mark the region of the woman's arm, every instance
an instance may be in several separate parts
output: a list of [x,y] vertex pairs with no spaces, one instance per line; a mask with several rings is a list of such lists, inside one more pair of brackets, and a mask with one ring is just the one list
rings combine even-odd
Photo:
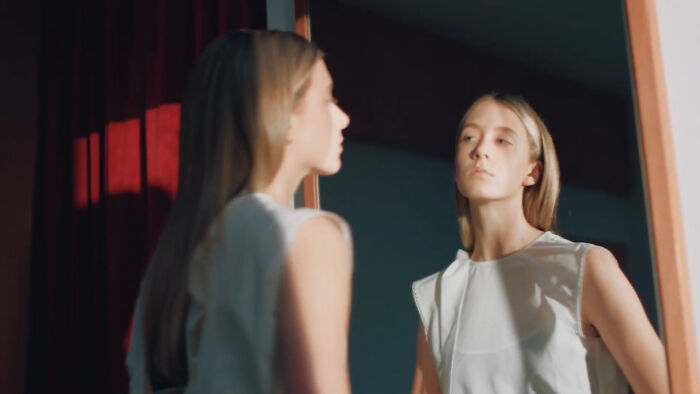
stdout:
[[432,356],[426,339],[422,323],[419,323],[417,338],[416,353],[416,362],[413,385],[411,392],[413,394],[442,394],[437,374]]
[[348,366],[348,334],[352,284],[352,246],[343,236],[341,229],[334,219],[325,216],[311,219],[303,225],[295,237],[288,256],[288,262],[278,298],[278,312],[279,364],[284,391],[291,393],[351,393]]
[[668,376],[664,347],[649,321],[634,289],[620,269],[614,256],[605,248],[593,248],[587,253],[583,282],[582,305],[582,322],[592,325],[598,332],[636,393],[669,393]]

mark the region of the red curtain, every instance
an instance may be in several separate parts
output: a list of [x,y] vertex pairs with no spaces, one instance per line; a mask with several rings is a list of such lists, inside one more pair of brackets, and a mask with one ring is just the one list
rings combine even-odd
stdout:
[[265,28],[265,0],[70,0],[44,3],[43,18],[39,135],[34,214],[30,323],[26,391],[32,393],[126,393],[128,384],[122,345],[129,328],[132,311],[142,275],[168,213],[177,188],[179,105],[188,74],[198,53],[216,36],[235,28]]

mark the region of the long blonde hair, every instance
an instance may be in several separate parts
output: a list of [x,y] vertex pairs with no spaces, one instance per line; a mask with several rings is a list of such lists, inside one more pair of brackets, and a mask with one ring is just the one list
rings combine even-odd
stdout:
[[198,243],[204,238],[206,230],[227,203],[249,188],[267,184],[278,170],[281,162],[291,113],[308,89],[312,67],[324,55],[315,45],[294,34],[272,31],[234,31],[219,37],[204,50],[190,75],[181,110],[178,192],[169,218],[153,255],[142,285],[144,343],[149,379],[154,386],[182,386],[187,383],[188,373],[184,337],[184,323],[190,300],[186,288],[190,259]]
[[[536,184],[526,187],[523,196],[523,209],[525,217],[529,224],[543,231],[556,229],[556,212],[560,188],[560,176],[558,162],[553,141],[549,132],[543,121],[534,110],[522,97],[496,93],[491,93],[480,97],[472,104],[462,117],[457,134],[458,139],[465,126],[468,117],[473,108],[480,103],[487,100],[492,100],[512,110],[519,118],[527,130],[530,147],[530,161],[542,161],[542,169],[540,178]],[[469,205],[469,200],[462,195],[455,184],[455,194],[456,208],[461,239],[465,248],[471,252],[474,245],[474,234],[471,223]]]

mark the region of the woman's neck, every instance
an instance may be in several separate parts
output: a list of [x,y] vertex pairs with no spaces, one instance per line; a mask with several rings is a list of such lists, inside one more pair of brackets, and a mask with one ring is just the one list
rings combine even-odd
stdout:
[[288,206],[292,200],[294,195],[300,184],[306,174],[305,171],[295,170],[291,168],[283,162],[279,169],[271,181],[265,186],[252,190],[255,192],[262,192],[270,196],[279,204],[283,206]]
[[512,198],[503,200],[479,202],[470,200],[470,209],[471,223],[474,235],[474,247],[471,254],[472,261],[481,261],[497,259],[513,253],[527,246],[543,233],[542,231],[529,224],[524,215],[521,198]]

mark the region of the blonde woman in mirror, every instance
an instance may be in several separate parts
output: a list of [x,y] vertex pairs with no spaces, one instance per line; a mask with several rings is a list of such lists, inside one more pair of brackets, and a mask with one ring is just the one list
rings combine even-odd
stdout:
[[200,56],[190,76],[181,111],[179,192],[143,281],[136,308],[132,339],[127,360],[131,393],[270,393],[276,390],[291,393],[350,393],[347,357],[347,342],[351,292],[352,248],[348,225],[337,216],[320,210],[289,208],[293,197],[303,178],[310,174],[335,174],[341,166],[342,130],[348,126],[349,118],[338,106],[332,95],[332,80],[318,47],[293,33],[236,30],[215,40]]
[[541,119],[522,98],[507,95],[489,94],[478,99],[465,114],[460,125],[456,142],[455,169],[456,201],[461,237],[467,252],[460,250],[455,261],[444,270],[414,283],[413,292],[420,318],[417,340],[417,358],[412,393],[500,393],[603,393],[628,394],[628,383],[636,393],[668,393],[668,381],[664,349],[645,313],[637,295],[609,251],[594,245],[569,241],[552,232],[559,191],[559,169],[552,139]]

